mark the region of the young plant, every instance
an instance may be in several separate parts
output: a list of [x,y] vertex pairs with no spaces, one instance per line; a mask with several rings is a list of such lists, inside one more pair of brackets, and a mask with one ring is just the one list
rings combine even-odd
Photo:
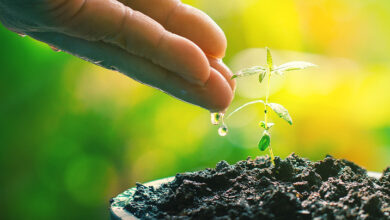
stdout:
[[[286,72],[297,70],[301,70],[310,67],[317,66],[311,63],[302,61],[295,61],[286,63],[279,66],[273,65],[273,61],[271,53],[269,49],[270,48],[266,48],[267,54],[267,66],[256,66],[249,68],[244,69],[233,75],[232,79],[239,77],[243,77],[258,74],[258,78],[259,84],[262,84],[265,79],[266,81],[266,93],[265,100],[256,100],[245,104],[241,106],[229,114],[225,119],[225,120],[237,112],[246,107],[250,105],[260,103],[264,105],[264,120],[259,122],[259,126],[264,129],[262,136],[258,144],[259,151],[264,151],[267,149],[269,149],[270,156],[272,161],[274,161],[274,155],[271,146],[271,139],[270,130],[275,124],[269,121],[268,116],[269,109],[275,112],[279,117],[283,119],[291,125],[293,124],[292,119],[287,109],[281,105],[276,103],[270,103],[269,100],[270,80],[271,76],[277,75],[282,76]],[[224,115],[220,113],[212,113],[212,124],[219,124],[220,120],[222,123],[218,131],[221,136],[226,136],[228,129],[224,121]]]

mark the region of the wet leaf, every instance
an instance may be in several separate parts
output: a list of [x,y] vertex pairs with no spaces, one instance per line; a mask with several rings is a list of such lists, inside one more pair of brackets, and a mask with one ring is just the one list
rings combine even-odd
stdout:
[[258,144],[258,147],[260,151],[263,151],[267,149],[270,145],[270,134],[266,131],[264,131],[263,135]]
[[259,125],[261,125],[259,126],[265,129],[266,129],[266,123],[264,121],[260,121]]
[[276,103],[269,103],[268,106],[281,118],[285,120],[291,125],[293,124],[292,119],[290,115],[289,114],[288,110],[281,105]]
[[239,77],[243,77],[258,74],[265,74],[266,72],[266,68],[261,66],[256,66],[248,68],[239,71],[238,73],[233,75],[231,78],[232,79]]
[[259,125],[261,125],[259,126],[265,129],[269,129],[273,127],[274,125],[274,123],[267,123],[267,127],[266,124],[264,121],[260,121]]
[[300,70],[305,69],[310,67],[314,67],[317,65],[308,62],[302,61],[294,61],[290,62],[283,64],[279,66],[274,69],[274,73],[276,73],[280,75],[287,71]]

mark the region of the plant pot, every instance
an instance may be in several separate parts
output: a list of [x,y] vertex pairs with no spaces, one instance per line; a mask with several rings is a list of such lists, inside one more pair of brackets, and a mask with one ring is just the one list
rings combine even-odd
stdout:
[[[111,203],[110,210],[110,215],[112,220],[136,219],[139,219],[124,209],[124,205],[123,204],[133,195],[136,190],[136,186],[125,191],[117,196],[117,197],[113,198],[114,202]],[[148,182],[143,185],[147,186],[151,186],[155,188],[157,188],[163,184],[163,183],[167,183],[172,181],[175,177],[167,177],[169,178],[165,178]]]
[[[110,210],[111,219],[114,220],[135,219],[139,219],[136,217],[124,208],[124,207],[126,203],[130,198],[134,198],[133,196],[137,189],[138,188],[134,187],[127,190],[116,197],[112,199],[111,203]],[[175,180],[175,177],[170,177],[162,179],[161,179],[149,182],[144,184],[144,186],[150,187],[150,186],[156,189],[165,183],[173,183],[171,182]],[[374,178],[379,179],[382,175],[381,173],[373,172],[367,172],[367,175]],[[384,217],[387,218],[388,216]],[[386,215],[388,214],[387,212]]]

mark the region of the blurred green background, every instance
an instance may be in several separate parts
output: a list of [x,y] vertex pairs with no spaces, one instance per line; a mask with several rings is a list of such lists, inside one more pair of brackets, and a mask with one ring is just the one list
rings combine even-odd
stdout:
[[[0,165],[1,169],[0,188],[0,219],[108,219],[108,200],[137,182],[142,182],[174,175],[178,172],[191,171],[214,166],[220,160],[226,160],[231,163],[253,156],[261,155],[256,146],[261,130],[256,123],[263,117],[261,106],[251,107],[233,117],[227,122],[231,132],[224,138],[217,135],[217,127],[210,125],[210,116],[207,111],[176,100],[156,90],[140,84],[118,73],[101,68],[66,54],[54,52],[46,45],[27,38],[22,38],[0,26]],[[263,64],[266,58],[263,47],[268,46],[272,49],[276,64],[292,60],[304,60],[319,64],[319,68],[290,73],[272,82],[272,101],[281,103],[290,111],[295,123],[292,127],[274,116],[273,145],[275,154],[284,157],[293,152],[313,160],[321,159],[328,153],[340,158],[346,158],[371,170],[380,171],[390,164],[390,12],[390,2],[386,0],[319,0],[315,1],[299,0],[279,0],[275,1],[255,0],[194,0],[185,2],[206,11],[222,28],[228,37],[228,49],[225,61],[234,71],[252,64]],[[264,96],[263,89],[250,79],[240,79],[232,107],[236,107],[248,101]]]

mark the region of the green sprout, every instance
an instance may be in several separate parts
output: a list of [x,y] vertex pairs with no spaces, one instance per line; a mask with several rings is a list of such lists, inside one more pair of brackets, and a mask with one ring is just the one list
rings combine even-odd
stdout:
[[219,133],[221,136],[225,136],[228,130],[226,125],[224,121],[237,112],[246,107],[250,105],[260,103],[264,105],[264,120],[259,122],[259,126],[264,129],[262,136],[258,144],[259,151],[264,151],[269,148],[270,157],[272,162],[274,161],[274,155],[271,146],[271,139],[270,130],[275,124],[269,121],[268,116],[269,108],[273,111],[281,118],[291,125],[293,124],[292,119],[287,109],[281,105],[276,103],[269,103],[270,80],[271,76],[277,75],[282,76],[286,72],[297,70],[302,70],[307,68],[317,66],[311,63],[302,61],[294,61],[283,64],[279,66],[273,65],[273,61],[271,53],[269,49],[270,48],[266,48],[267,54],[267,66],[256,66],[244,69],[233,75],[232,79],[239,77],[243,77],[258,74],[258,80],[261,85],[266,78],[266,93],[265,100],[256,100],[245,104],[241,106],[232,112],[225,118],[224,118],[222,113],[213,113],[211,117],[212,117],[212,124],[220,124],[220,120],[222,123],[219,129]]

